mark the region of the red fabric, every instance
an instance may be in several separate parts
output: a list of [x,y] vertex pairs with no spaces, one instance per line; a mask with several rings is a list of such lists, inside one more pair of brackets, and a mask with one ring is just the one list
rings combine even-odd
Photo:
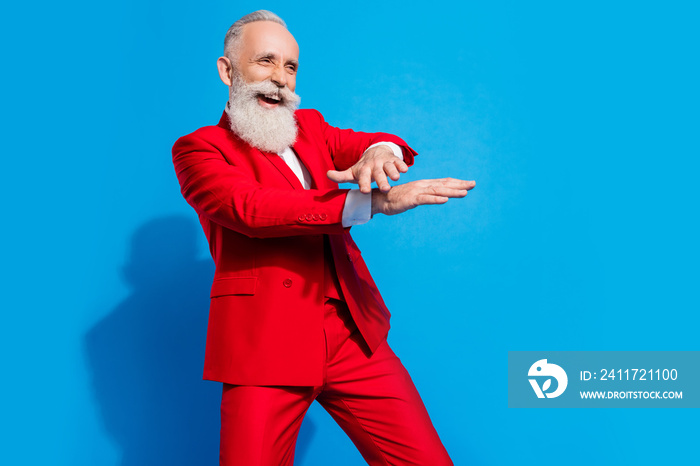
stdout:
[[[281,466],[293,464],[296,440],[304,416],[311,403],[316,399],[323,406],[352,440],[369,465],[401,465],[445,466],[452,463],[433,426],[422,401],[404,367],[384,340],[370,357],[344,303],[331,301],[325,308],[324,331],[325,336],[324,373],[322,385],[311,387],[282,387],[230,385],[224,384],[222,397],[220,462],[221,466],[240,465],[270,465]],[[329,457],[325,464],[334,464],[333,458]]]
[[370,350],[374,351],[387,337],[390,315],[348,230],[341,227],[342,212],[347,192],[327,178],[326,172],[331,169],[343,170],[353,165],[371,144],[383,141],[393,142],[402,147],[406,164],[412,164],[415,153],[401,138],[384,133],[365,133],[339,129],[328,125],[316,110],[298,110],[296,114],[300,133],[293,148],[311,175],[316,189],[304,190],[294,174],[277,154],[265,153],[250,146],[231,132],[225,112],[218,125],[205,127],[179,139],[173,147],[173,160],[183,196],[199,215],[216,267],[212,291],[203,378],[233,384],[258,385],[321,385],[323,365],[324,244],[323,235],[327,235],[341,289],[353,318]]
[[339,282],[335,269],[333,257],[328,238],[328,235],[324,235],[324,298],[331,298],[344,301],[342,294],[342,289]]

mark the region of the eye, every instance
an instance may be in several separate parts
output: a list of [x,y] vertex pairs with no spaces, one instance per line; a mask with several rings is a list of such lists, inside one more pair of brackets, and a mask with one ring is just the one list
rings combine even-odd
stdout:
[[286,68],[289,72],[294,73],[296,73],[297,69],[297,66],[295,65],[289,64],[291,65],[287,65]]

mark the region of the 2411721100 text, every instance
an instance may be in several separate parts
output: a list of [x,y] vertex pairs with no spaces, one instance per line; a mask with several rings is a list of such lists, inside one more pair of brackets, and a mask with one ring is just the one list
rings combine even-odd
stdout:
[[580,372],[580,380],[585,381],[593,380],[610,381],[618,380],[619,381],[661,381],[676,380],[678,375],[676,369],[635,369],[600,369],[600,377],[597,376],[597,372],[583,371]]

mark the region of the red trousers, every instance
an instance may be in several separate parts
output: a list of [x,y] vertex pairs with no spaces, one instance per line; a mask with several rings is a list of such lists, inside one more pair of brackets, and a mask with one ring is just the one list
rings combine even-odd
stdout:
[[[296,439],[306,411],[314,400],[318,401],[348,435],[369,465],[453,465],[432,424],[423,403],[406,370],[385,341],[371,357],[344,303],[331,299],[325,306],[324,332],[326,339],[326,360],[323,385],[313,387],[224,385],[221,408],[221,429],[220,464],[224,466],[280,466],[293,464]],[[328,464],[334,464],[333,458],[328,458]]]

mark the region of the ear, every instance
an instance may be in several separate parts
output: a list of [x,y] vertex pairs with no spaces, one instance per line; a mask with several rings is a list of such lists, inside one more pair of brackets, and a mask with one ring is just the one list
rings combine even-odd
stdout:
[[231,80],[232,72],[232,65],[230,61],[227,57],[218,57],[217,66],[220,78],[224,84],[230,87],[232,83],[232,78]]

